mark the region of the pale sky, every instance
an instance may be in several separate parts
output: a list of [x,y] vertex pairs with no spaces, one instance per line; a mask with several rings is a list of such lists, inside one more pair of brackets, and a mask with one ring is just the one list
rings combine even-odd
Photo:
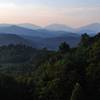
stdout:
[[25,23],[30,23],[43,26],[46,25],[54,23],[65,24],[67,25],[76,27],[91,23],[97,22],[100,23],[100,0],[0,0],[0,23],[10,23],[14,24]]

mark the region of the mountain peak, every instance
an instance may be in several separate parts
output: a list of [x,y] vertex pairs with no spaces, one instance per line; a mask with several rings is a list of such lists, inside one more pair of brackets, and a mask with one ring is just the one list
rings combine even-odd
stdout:
[[91,34],[89,35],[94,35],[99,32],[100,32],[100,23],[93,23],[89,24],[85,26],[83,26],[77,29],[77,33],[83,34],[84,33]]
[[72,32],[73,30],[74,29],[66,25],[62,24],[51,24],[47,26],[46,25],[45,29],[55,31],[68,31]]
[[34,30],[35,30],[43,28],[41,27],[40,26],[29,23],[21,23],[23,24],[18,24],[18,26],[25,28],[26,28]]

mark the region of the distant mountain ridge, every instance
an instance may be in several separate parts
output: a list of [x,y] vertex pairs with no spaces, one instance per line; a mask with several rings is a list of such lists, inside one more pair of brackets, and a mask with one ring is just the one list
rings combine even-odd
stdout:
[[[43,29],[34,30],[26,28],[21,27],[14,25],[10,25],[8,26],[1,26],[0,29],[0,35],[2,36],[2,33],[4,37],[2,37],[1,41],[1,46],[4,42],[4,45],[7,45],[11,43],[12,44],[20,43],[22,39],[22,41],[27,45],[30,44],[28,45],[32,44],[31,46],[35,48],[42,48],[47,47],[49,49],[53,49],[51,50],[57,49],[57,48],[60,44],[61,42],[66,41],[72,46],[72,43],[69,43],[72,42],[71,40],[76,40],[73,42],[73,44],[77,45],[75,43],[77,42],[74,42],[79,40],[76,39],[77,36],[79,39],[79,35],[75,33],[62,31],[51,31]],[[70,37],[70,39],[69,41],[68,37]],[[9,38],[10,36],[10,40]]]
[[46,26],[45,29],[55,31],[62,31],[73,32],[74,30],[74,29],[70,27],[63,24],[53,24]]
[[[38,29],[37,30],[38,26],[33,25],[36,29],[31,29],[31,28],[35,28],[33,27],[29,28],[31,27],[29,26],[32,26],[32,24],[28,24],[26,25],[24,24],[20,24],[23,26],[21,26],[10,24],[0,24],[0,45],[3,45],[4,42],[4,45],[12,43],[11,44],[21,43],[21,42],[26,44],[27,45],[31,45],[33,47],[38,48],[42,48],[47,47],[49,49],[56,50],[60,44],[60,43],[65,41],[66,42],[72,47],[73,47],[77,46],[80,40],[80,38],[81,34],[86,33],[90,34],[91,35],[95,34],[99,32],[100,32],[100,24],[98,23],[93,23],[95,24],[90,24],[86,26],[79,28],[75,29],[67,26],[65,25],[60,25],[56,24],[50,25],[45,28],[41,28],[39,27],[40,29]],[[51,29],[46,29],[49,27]],[[73,31],[75,32],[70,32]],[[24,25],[25,25],[24,27],[23,25]],[[27,25],[28,25],[29,25],[28,27]],[[71,31],[68,31],[69,30]]]
[[82,33],[95,34],[99,32],[100,32],[100,23],[94,23],[84,26],[81,27],[77,29],[78,34],[79,33]]
[[7,27],[5,28],[14,26],[27,29],[32,30],[40,30],[44,31],[42,30],[53,31],[60,31],[71,32],[81,34],[86,33],[90,34],[94,34],[100,32],[100,23],[94,23],[83,26],[78,28],[74,28],[63,24],[51,24],[44,27],[43,27],[36,25],[28,23],[24,23],[20,24],[0,24],[0,29],[5,27]]
[[42,29],[42,27],[32,24],[28,23],[24,23],[22,24],[18,24],[17,26],[30,29],[35,30]]
[[10,25],[12,26],[4,27],[0,27],[0,33],[4,33],[9,34],[10,33],[11,34],[24,35],[37,37],[48,38],[52,37],[56,37],[64,35],[78,35],[76,34],[71,32],[61,31],[51,31],[43,29],[34,30],[26,28],[21,27],[14,25]]
[[49,30],[60,31],[74,32],[75,33],[82,34],[86,33],[92,35],[90,34],[95,34],[99,32],[100,32],[100,23],[94,23],[90,24],[77,28],[70,27],[62,24],[52,24],[45,27],[45,29]]
[[30,46],[32,46],[31,42],[25,39],[20,36],[13,34],[6,34],[0,33],[0,46],[5,45],[16,44],[20,44]]

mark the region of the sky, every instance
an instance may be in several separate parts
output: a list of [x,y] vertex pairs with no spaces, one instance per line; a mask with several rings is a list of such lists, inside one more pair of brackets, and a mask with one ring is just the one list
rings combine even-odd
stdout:
[[69,26],[76,27],[77,27],[88,24],[93,23],[99,23],[100,21],[100,0],[0,0],[0,23],[9,23],[13,24],[26,23],[30,23],[43,26],[55,23],[60,24],[65,24]]

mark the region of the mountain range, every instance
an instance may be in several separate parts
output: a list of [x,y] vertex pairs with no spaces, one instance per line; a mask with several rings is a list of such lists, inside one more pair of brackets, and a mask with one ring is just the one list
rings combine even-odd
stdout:
[[87,33],[91,35],[91,34],[95,34],[94,35],[99,32],[100,32],[100,23],[91,23],[93,24],[89,24],[85,26],[79,27],[81,28],[76,29],[77,33],[82,33],[80,34],[84,33]]
[[100,25],[99,23],[95,23],[84,26],[76,29],[62,24],[52,24],[45,27],[42,27],[35,25],[27,23],[23,24],[19,24],[17,25],[9,24],[0,24],[0,45],[13,44],[24,43],[22,44],[33,46],[35,48],[42,48],[47,47],[49,49],[57,49],[57,48],[60,44],[60,43],[65,41],[66,42],[72,47],[77,45],[79,43],[80,39],[80,35],[84,33],[88,33],[89,35],[93,35],[99,32],[100,32]]
[[63,24],[51,24],[43,27],[36,25],[28,23],[23,23],[21,24],[0,24],[0,28],[7,27],[15,26],[29,29],[34,30],[42,30],[57,31],[61,31],[72,32],[76,33],[74,32],[82,34],[84,33],[88,33],[88,34],[100,32],[100,23],[94,23],[83,26],[76,28],[71,27]]
[[45,30],[52,31],[61,31],[70,32],[82,34],[84,33],[88,33],[88,34],[100,32],[100,23],[94,23],[79,27],[80,28],[75,28],[62,24],[51,24],[44,27],[43,27],[36,25],[28,23],[24,23],[20,24],[0,24],[0,32],[1,30],[1,29],[6,27],[6,28],[10,27],[14,27],[15,26],[28,29],[33,30],[43,30],[47,31]]
[[43,28],[40,26],[28,23],[23,23],[21,24],[15,25],[17,26],[30,29],[34,30],[41,29]]
[[20,36],[13,34],[2,34],[4,33],[0,34],[0,46],[5,45],[13,44],[17,45],[15,44],[20,44],[25,45],[32,46],[32,43],[29,41],[25,39]]
[[67,26],[63,24],[52,24],[47,26],[46,25],[45,29],[53,31],[62,31],[73,32],[75,30],[69,26]]
[[93,23],[91,24],[87,24],[89,25],[82,26],[78,28],[74,28],[63,24],[51,24],[44,27],[36,26],[38,25],[28,24],[22,24],[21,23],[22,27],[32,29],[34,30],[39,29],[45,29],[51,31],[61,31],[72,32],[81,34],[86,33],[87,33],[91,35],[91,34],[95,34],[99,32],[100,32],[100,23]]
[[57,31],[61,31],[74,32],[80,34],[86,33],[90,35],[96,34],[96,33],[100,32],[100,23],[91,23],[93,24],[88,24],[88,25],[77,28],[75,28],[61,24],[52,24],[45,27],[45,29],[50,30]]

